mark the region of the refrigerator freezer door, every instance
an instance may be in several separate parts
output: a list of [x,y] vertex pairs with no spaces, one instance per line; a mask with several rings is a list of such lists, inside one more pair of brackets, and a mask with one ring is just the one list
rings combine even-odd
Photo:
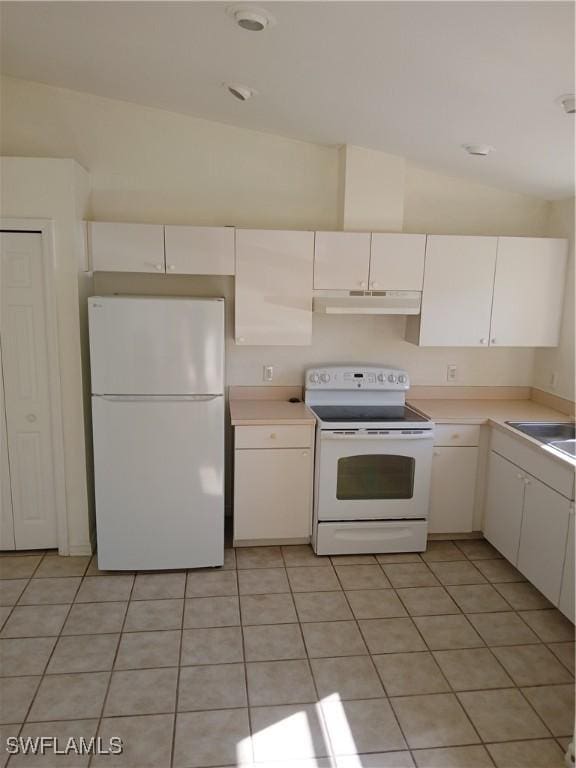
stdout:
[[178,399],[92,398],[98,559],[99,567],[108,570],[147,570],[188,568],[223,565],[224,535],[224,397],[218,396],[210,399]]
[[121,297],[112,296],[89,298],[90,341],[92,394],[145,395],[219,394],[223,393],[224,343],[224,301],[220,299],[192,299],[144,297]]

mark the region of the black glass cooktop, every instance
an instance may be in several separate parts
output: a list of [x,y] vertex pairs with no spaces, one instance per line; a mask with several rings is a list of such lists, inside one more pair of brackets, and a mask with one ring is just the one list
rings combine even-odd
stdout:
[[335,405],[331,406],[312,406],[312,409],[323,422],[425,422],[429,420],[406,406],[378,406],[366,405],[350,406]]

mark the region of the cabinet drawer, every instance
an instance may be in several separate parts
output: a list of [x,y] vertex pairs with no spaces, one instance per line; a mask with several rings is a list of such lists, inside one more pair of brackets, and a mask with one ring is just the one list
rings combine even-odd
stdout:
[[241,426],[235,428],[235,449],[261,448],[311,448],[313,441],[313,427],[305,425],[272,425],[265,426]]
[[463,446],[474,447],[479,445],[480,429],[479,425],[455,424],[450,425],[435,425],[434,445],[439,446]]

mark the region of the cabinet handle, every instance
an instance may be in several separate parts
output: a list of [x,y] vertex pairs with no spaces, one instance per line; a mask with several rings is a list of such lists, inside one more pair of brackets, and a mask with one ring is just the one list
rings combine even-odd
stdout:
[[240,336],[242,337],[237,337],[236,341],[238,342],[236,343],[243,343],[245,341],[245,337]]
[[531,480],[528,478],[524,478],[524,482],[526,486],[530,485],[531,484]]
[[491,345],[496,343],[496,339],[497,338],[493,337],[490,340]]
[[159,264],[156,264],[155,267],[156,270],[159,271],[163,271],[163,265]]
[[31,423],[35,422],[37,419],[36,415],[32,413],[29,413],[26,417],[27,421]]
[[485,338],[481,338],[480,340],[480,344],[483,345],[485,345],[487,343],[487,339]]
[[434,450],[433,453],[433,455],[437,456],[439,455],[439,451],[438,450]]
[[306,457],[310,454],[308,452],[304,451],[303,453],[302,451],[302,456]]
[[271,433],[270,435],[270,439],[276,439],[277,436],[276,433]]
[[521,480],[525,480],[525,477],[520,473],[517,474],[517,479]]
[[373,288],[377,288],[378,286],[378,282],[376,281],[372,281],[371,283],[371,287]]
[[359,281],[359,286],[362,288],[366,288],[366,282],[364,281]]
[[175,265],[171,264],[169,265],[168,266],[168,270],[173,271],[175,270]]

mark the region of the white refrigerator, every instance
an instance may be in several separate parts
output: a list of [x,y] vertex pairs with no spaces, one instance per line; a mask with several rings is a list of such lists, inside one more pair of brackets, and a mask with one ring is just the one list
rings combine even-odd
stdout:
[[89,298],[89,319],[98,564],[102,570],[175,569],[223,565],[224,545],[224,299],[206,299],[108,296]]

